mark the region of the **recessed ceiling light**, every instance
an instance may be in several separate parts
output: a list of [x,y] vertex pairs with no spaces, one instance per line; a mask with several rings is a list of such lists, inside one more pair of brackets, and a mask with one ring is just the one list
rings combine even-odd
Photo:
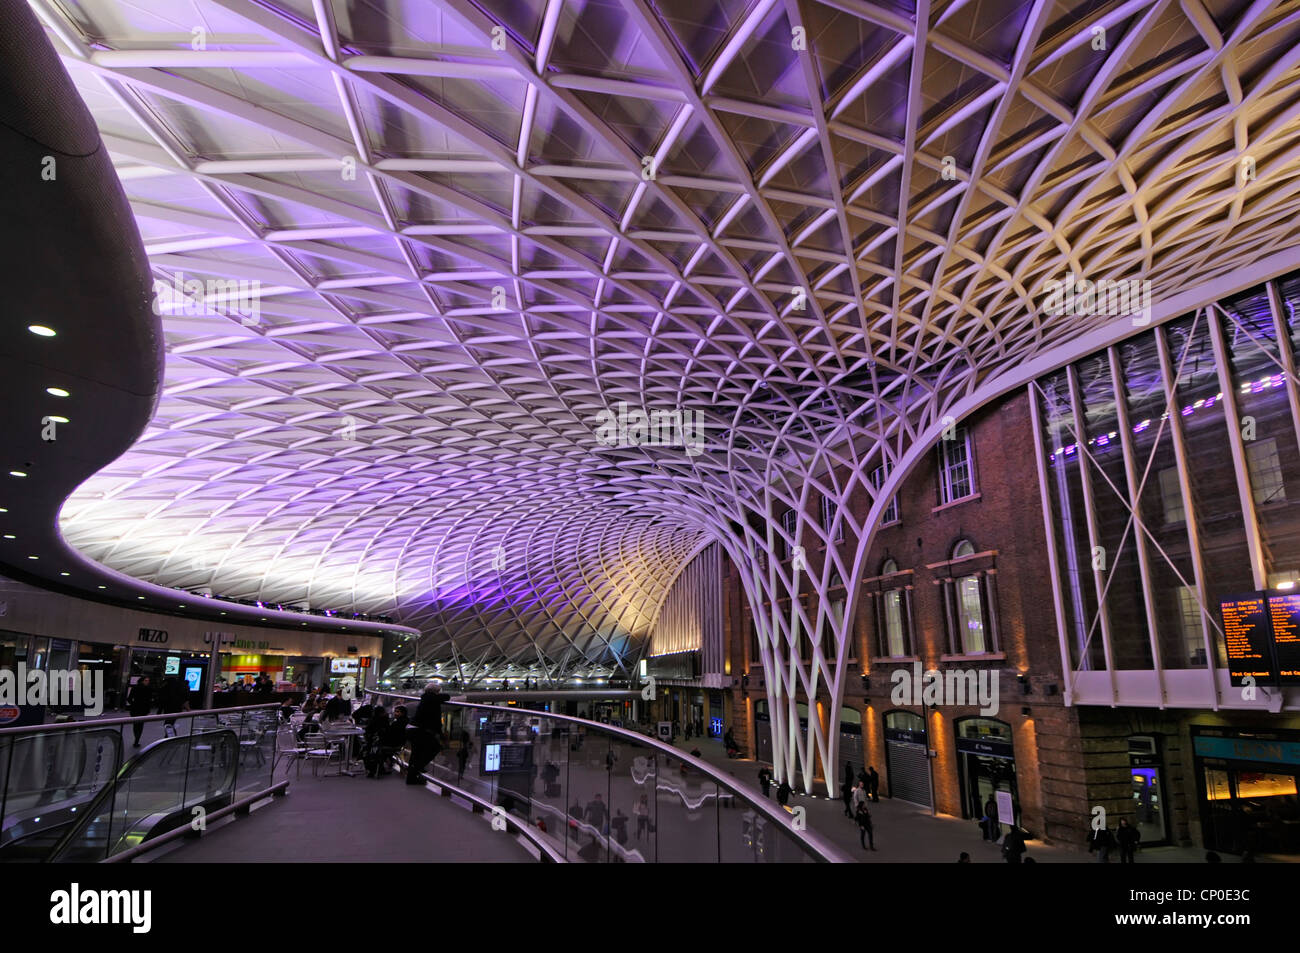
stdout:
[[0,508],[0,513],[6,513],[8,512],[7,508],[1,507]]
[[1295,580],[1290,580],[1279,583],[1277,587],[1280,590],[1289,590],[1295,587]]
[[64,424],[70,423],[69,419],[65,417],[54,415],[48,415],[46,419],[53,422]]
[[138,596],[137,599],[139,600],[143,600],[146,598],[143,596]]
[[29,555],[27,558],[30,560],[38,560],[39,558],[38,556],[34,555]]
[[33,324],[28,327],[29,332],[44,337],[52,337],[56,336],[56,332],[52,329],[46,326]]
[[101,590],[105,590],[107,587],[103,585],[100,585],[96,587]]
[[61,398],[70,396],[70,393],[66,390],[56,387],[49,387],[45,390],[50,395]]
[[13,534],[4,534],[3,538],[8,539],[14,539],[17,537]]
[[61,572],[59,576],[66,577],[70,576],[70,573],[66,572]]
[[15,470],[10,471],[10,475],[16,477],[22,478],[27,476],[26,472]]

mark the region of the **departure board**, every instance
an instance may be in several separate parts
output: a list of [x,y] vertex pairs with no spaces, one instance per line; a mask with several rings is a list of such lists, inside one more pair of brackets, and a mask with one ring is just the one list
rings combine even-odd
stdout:
[[1268,602],[1278,677],[1281,684],[1300,684],[1300,592],[1281,593],[1271,593],[1268,597]]
[[1255,685],[1272,685],[1277,683],[1273,655],[1273,631],[1267,599],[1263,594],[1255,593],[1230,598],[1221,602],[1221,611],[1231,685],[1242,686],[1246,676],[1253,676]]

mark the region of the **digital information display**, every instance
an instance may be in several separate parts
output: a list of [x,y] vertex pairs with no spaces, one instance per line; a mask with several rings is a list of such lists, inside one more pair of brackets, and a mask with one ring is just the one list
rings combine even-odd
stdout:
[[1277,676],[1281,684],[1300,684],[1300,592],[1272,593],[1267,598],[1273,638]]
[[1229,598],[1221,602],[1221,609],[1231,685],[1241,687],[1247,675],[1253,677],[1255,685],[1276,684],[1272,649],[1273,635],[1266,597],[1258,593]]
[[484,746],[484,758],[483,773],[494,773],[499,772],[501,765],[501,744],[489,744]]
[[180,658],[175,656],[170,656],[165,659],[164,675],[176,675],[180,673]]

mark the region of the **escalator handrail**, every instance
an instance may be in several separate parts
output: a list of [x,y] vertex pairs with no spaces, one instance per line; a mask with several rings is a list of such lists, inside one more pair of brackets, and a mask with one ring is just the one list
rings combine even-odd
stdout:
[[280,703],[272,702],[257,705],[184,711],[152,715],[111,718],[90,718],[80,721],[59,722],[41,725],[0,728],[0,737],[54,732],[81,729],[140,724],[168,720],[174,721],[187,718],[215,715],[229,715],[235,713],[266,709],[278,709],[282,707]]
[[191,745],[195,738],[212,738],[224,734],[233,739],[234,751],[238,751],[239,738],[237,732],[229,728],[221,728],[196,734],[178,735],[157,740],[144,747],[125,762],[111,781],[98,791],[86,810],[51,849],[44,862],[55,862],[81,830],[97,818],[105,800],[111,797],[115,798],[119,786],[133,775],[141,766],[158,752],[166,748],[180,744]]
[[[774,807],[763,798],[750,793],[734,778],[719,771],[712,765],[655,738],[627,729],[572,716],[520,708],[453,700],[442,703],[444,707],[477,709],[497,714],[508,713],[529,715],[571,723],[586,730],[608,735],[651,749],[686,764],[741,799],[748,807],[763,816],[800,841],[818,861],[833,863],[852,862],[843,852],[823,837],[807,829],[799,830],[794,827],[790,815],[785,811]],[[398,699],[418,704],[420,696],[373,689],[366,689],[363,694]]]

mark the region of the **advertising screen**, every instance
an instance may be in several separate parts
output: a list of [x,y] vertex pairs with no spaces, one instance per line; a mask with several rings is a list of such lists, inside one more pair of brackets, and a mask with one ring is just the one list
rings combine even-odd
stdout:
[[1274,644],[1274,655],[1279,683],[1284,684],[1300,684],[1300,592],[1274,593],[1268,595],[1268,606]]
[[484,746],[484,756],[483,773],[495,773],[500,771],[501,763],[501,744],[488,744]]
[[1276,677],[1273,666],[1272,631],[1266,598],[1261,594],[1255,593],[1228,598],[1220,604],[1231,685],[1243,686],[1245,676],[1252,676],[1256,685],[1276,684]]
[[180,658],[175,656],[168,656],[165,661],[164,675],[176,675],[180,673]]
[[190,692],[199,692],[201,688],[203,670],[201,666],[186,666],[184,673],[184,677]]
[[359,660],[354,658],[333,658],[330,663],[330,670],[332,674],[358,674],[359,670]]

